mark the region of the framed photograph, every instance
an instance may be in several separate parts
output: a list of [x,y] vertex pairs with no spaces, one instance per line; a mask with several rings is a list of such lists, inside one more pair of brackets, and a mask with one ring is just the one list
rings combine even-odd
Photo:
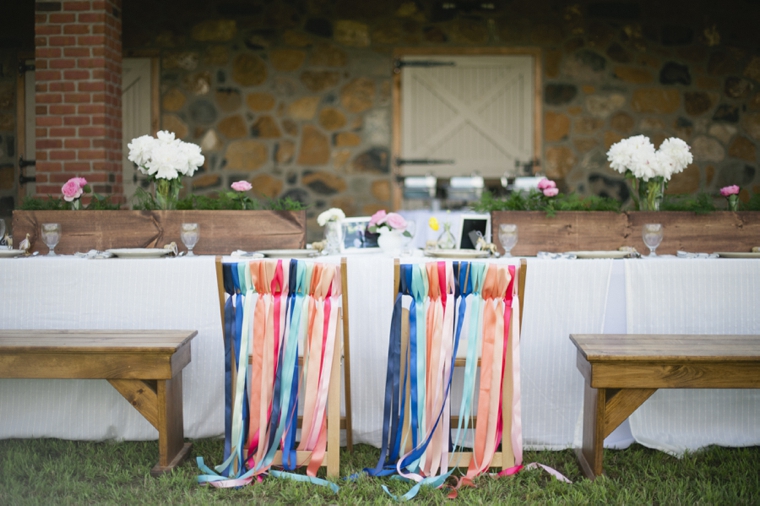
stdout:
[[367,229],[370,219],[369,215],[364,217],[355,217],[347,218],[342,221],[344,236],[344,247],[347,249],[354,249],[375,248],[379,247],[377,241],[379,234],[374,234],[367,231]]
[[491,219],[490,214],[463,214],[460,218],[460,225],[456,241],[459,249],[476,249],[477,237],[482,236],[487,242],[491,242]]

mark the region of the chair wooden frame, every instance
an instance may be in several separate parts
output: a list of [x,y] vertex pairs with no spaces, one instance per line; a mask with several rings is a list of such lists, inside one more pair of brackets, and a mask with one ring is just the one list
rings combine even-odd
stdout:
[[[500,450],[495,453],[490,466],[505,469],[512,468],[515,464],[511,438],[509,436],[511,430],[513,379],[512,371],[513,341],[510,326],[509,347],[509,352],[505,360],[505,370],[502,387],[502,405],[503,435]],[[520,306],[519,319],[520,329],[522,329],[523,304],[527,269],[527,259],[521,259],[517,282],[518,297]],[[449,459],[449,467],[467,467],[472,459],[472,452],[451,452]],[[404,436],[407,443],[406,452],[411,450],[411,437],[407,437],[411,432],[410,419],[409,385],[407,382],[406,398],[407,398],[405,415]],[[394,299],[398,291],[400,280],[400,260],[394,259]],[[402,351],[408,347],[409,333],[402,325],[401,346]],[[455,367],[463,367],[466,363],[466,359],[458,357],[455,361]],[[452,427],[458,425],[459,417],[453,414],[450,418]],[[405,354],[401,353],[401,371],[405,366]],[[473,426],[477,421],[477,416],[471,416]],[[477,366],[481,366],[481,359],[478,357]]]
[[[340,461],[340,430],[345,428],[348,451],[353,452],[352,430],[350,376],[350,351],[348,330],[349,326],[348,313],[347,266],[346,258],[342,258],[340,263],[342,290],[342,308],[337,316],[342,323],[337,326],[337,338],[342,338],[342,348],[335,345],[334,350],[327,404],[327,446],[322,466],[327,468],[327,477],[338,477]],[[224,320],[225,295],[222,262],[222,256],[216,256],[216,267],[217,283],[222,329]],[[346,417],[340,415],[340,375],[341,357],[343,357],[343,362]],[[296,462],[306,462],[312,452],[308,451],[296,451]],[[273,464],[279,466],[282,462],[282,452],[278,450],[275,454]],[[298,428],[302,424],[302,417],[298,416]],[[299,357],[299,364],[303,365],[302,357]],[[338,419],[338,423],[332,422]],[[235,366],[232,370],[234,375]]]

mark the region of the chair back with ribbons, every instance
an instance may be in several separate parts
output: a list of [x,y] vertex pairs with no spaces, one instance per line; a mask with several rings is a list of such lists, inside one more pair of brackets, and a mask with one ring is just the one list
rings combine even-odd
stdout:
[[[519,264],[472,262],[432,262],[424,264],[395,264],[394,281],[396,289],[389,347],[381,458],[371,475],[398,474],[422,484],[441,485],[456,467],[468,468],[459,483],[470,483],[474,477],[494,466],[509,470],[522,463],[522,447],[520,423],[519,338],[522,313],[520,303],[524,291],[526,264],[524,260]],[[464,367],[464,384],[461,405],[455,409],[449,401],[454,367]],[[474,437],[471,451],[462,451],[467,430],[472,429]]]
[[[207,473],[207,481],[217,486],[237,486],[251,481],[264,474],[287,475],[270,467],[283,466],[286,472],[305,465],[309,481],[318,482],[316,471],[326,465],[328,477],[339,475],[340,387],[341,352],[349,354],[344,329],[346,270],[345,259],[338,265],[291,259],[265,259],[223,263],[219,257],[217,263],[220,309],[224,331],[225,365],[225,462],[216,468],[220,480]],[[346,409],[350,413],[349,369],[345,367]],[[346,417],[347,438],[350,442],[350,417]],[[300,428],[300,442],[295,441]]]

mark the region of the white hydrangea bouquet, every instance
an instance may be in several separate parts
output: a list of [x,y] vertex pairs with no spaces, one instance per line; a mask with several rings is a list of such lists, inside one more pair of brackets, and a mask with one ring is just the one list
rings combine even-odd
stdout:
[[633,199],[637,210],[658,210],[666,187],[673,174],[682,172],[693,160],[689,145],[679,138],[671,138],[664,140],[659,149],[655,149],[649,138],[643,135],[638,135],[620,141],[612,145],[607,154],[611,168],[625,175],[627,179],[631,180],[633,188]]
[[134,139],[128,144],[129,152],[128,159],[137,165],[138,170],[149,177],[155,186],[155,204],[157,208],[162,210],[175,209],[181,187],[181,176],[191,177],[198,167],[202,166],[205,160],[198,145],[176,139],[174,133],[166,131],[158,131],[156,138],[146,135]]

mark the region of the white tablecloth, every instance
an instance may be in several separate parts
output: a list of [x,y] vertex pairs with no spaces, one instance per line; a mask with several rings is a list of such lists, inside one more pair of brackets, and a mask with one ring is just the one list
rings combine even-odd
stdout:
[[[576,351],[568,337],[570,333],[620,333],[631,332],[760,333],[760,262],[749,260],[529,260],[521,346],[523,431],[526,448],[566,448],[579,444],[583,380],[576,367]],[[223,434],[223,372],[222,339],[213,257],[144,260],[39,258],[0,260],[0,329],[53,328],[197,329],[200,333],[193,341],[192,361],[184,372],[185,435],[192,438]],[[0,380],[0,438],[51,437],[70,439],[155,439],[158,433],[104,380]],[[386,359],[392,303],[392,258],[376,254],[359,254],[348,257],[348,276],[354,441],[378,445],[381,438]],[[693,430],[686,426],[672,401],[659,402],[658,396],[675,392],[659,392],[635,413],[632,423],[636,439],[646,445],[672,451],[715,443],[734,446],[760,444],[760,424],[755,422],[760,414],[757,392],[749,390],[714,394],[697,389],[684,394],[696,397],[697,412],[684,412],[701,420]]]

